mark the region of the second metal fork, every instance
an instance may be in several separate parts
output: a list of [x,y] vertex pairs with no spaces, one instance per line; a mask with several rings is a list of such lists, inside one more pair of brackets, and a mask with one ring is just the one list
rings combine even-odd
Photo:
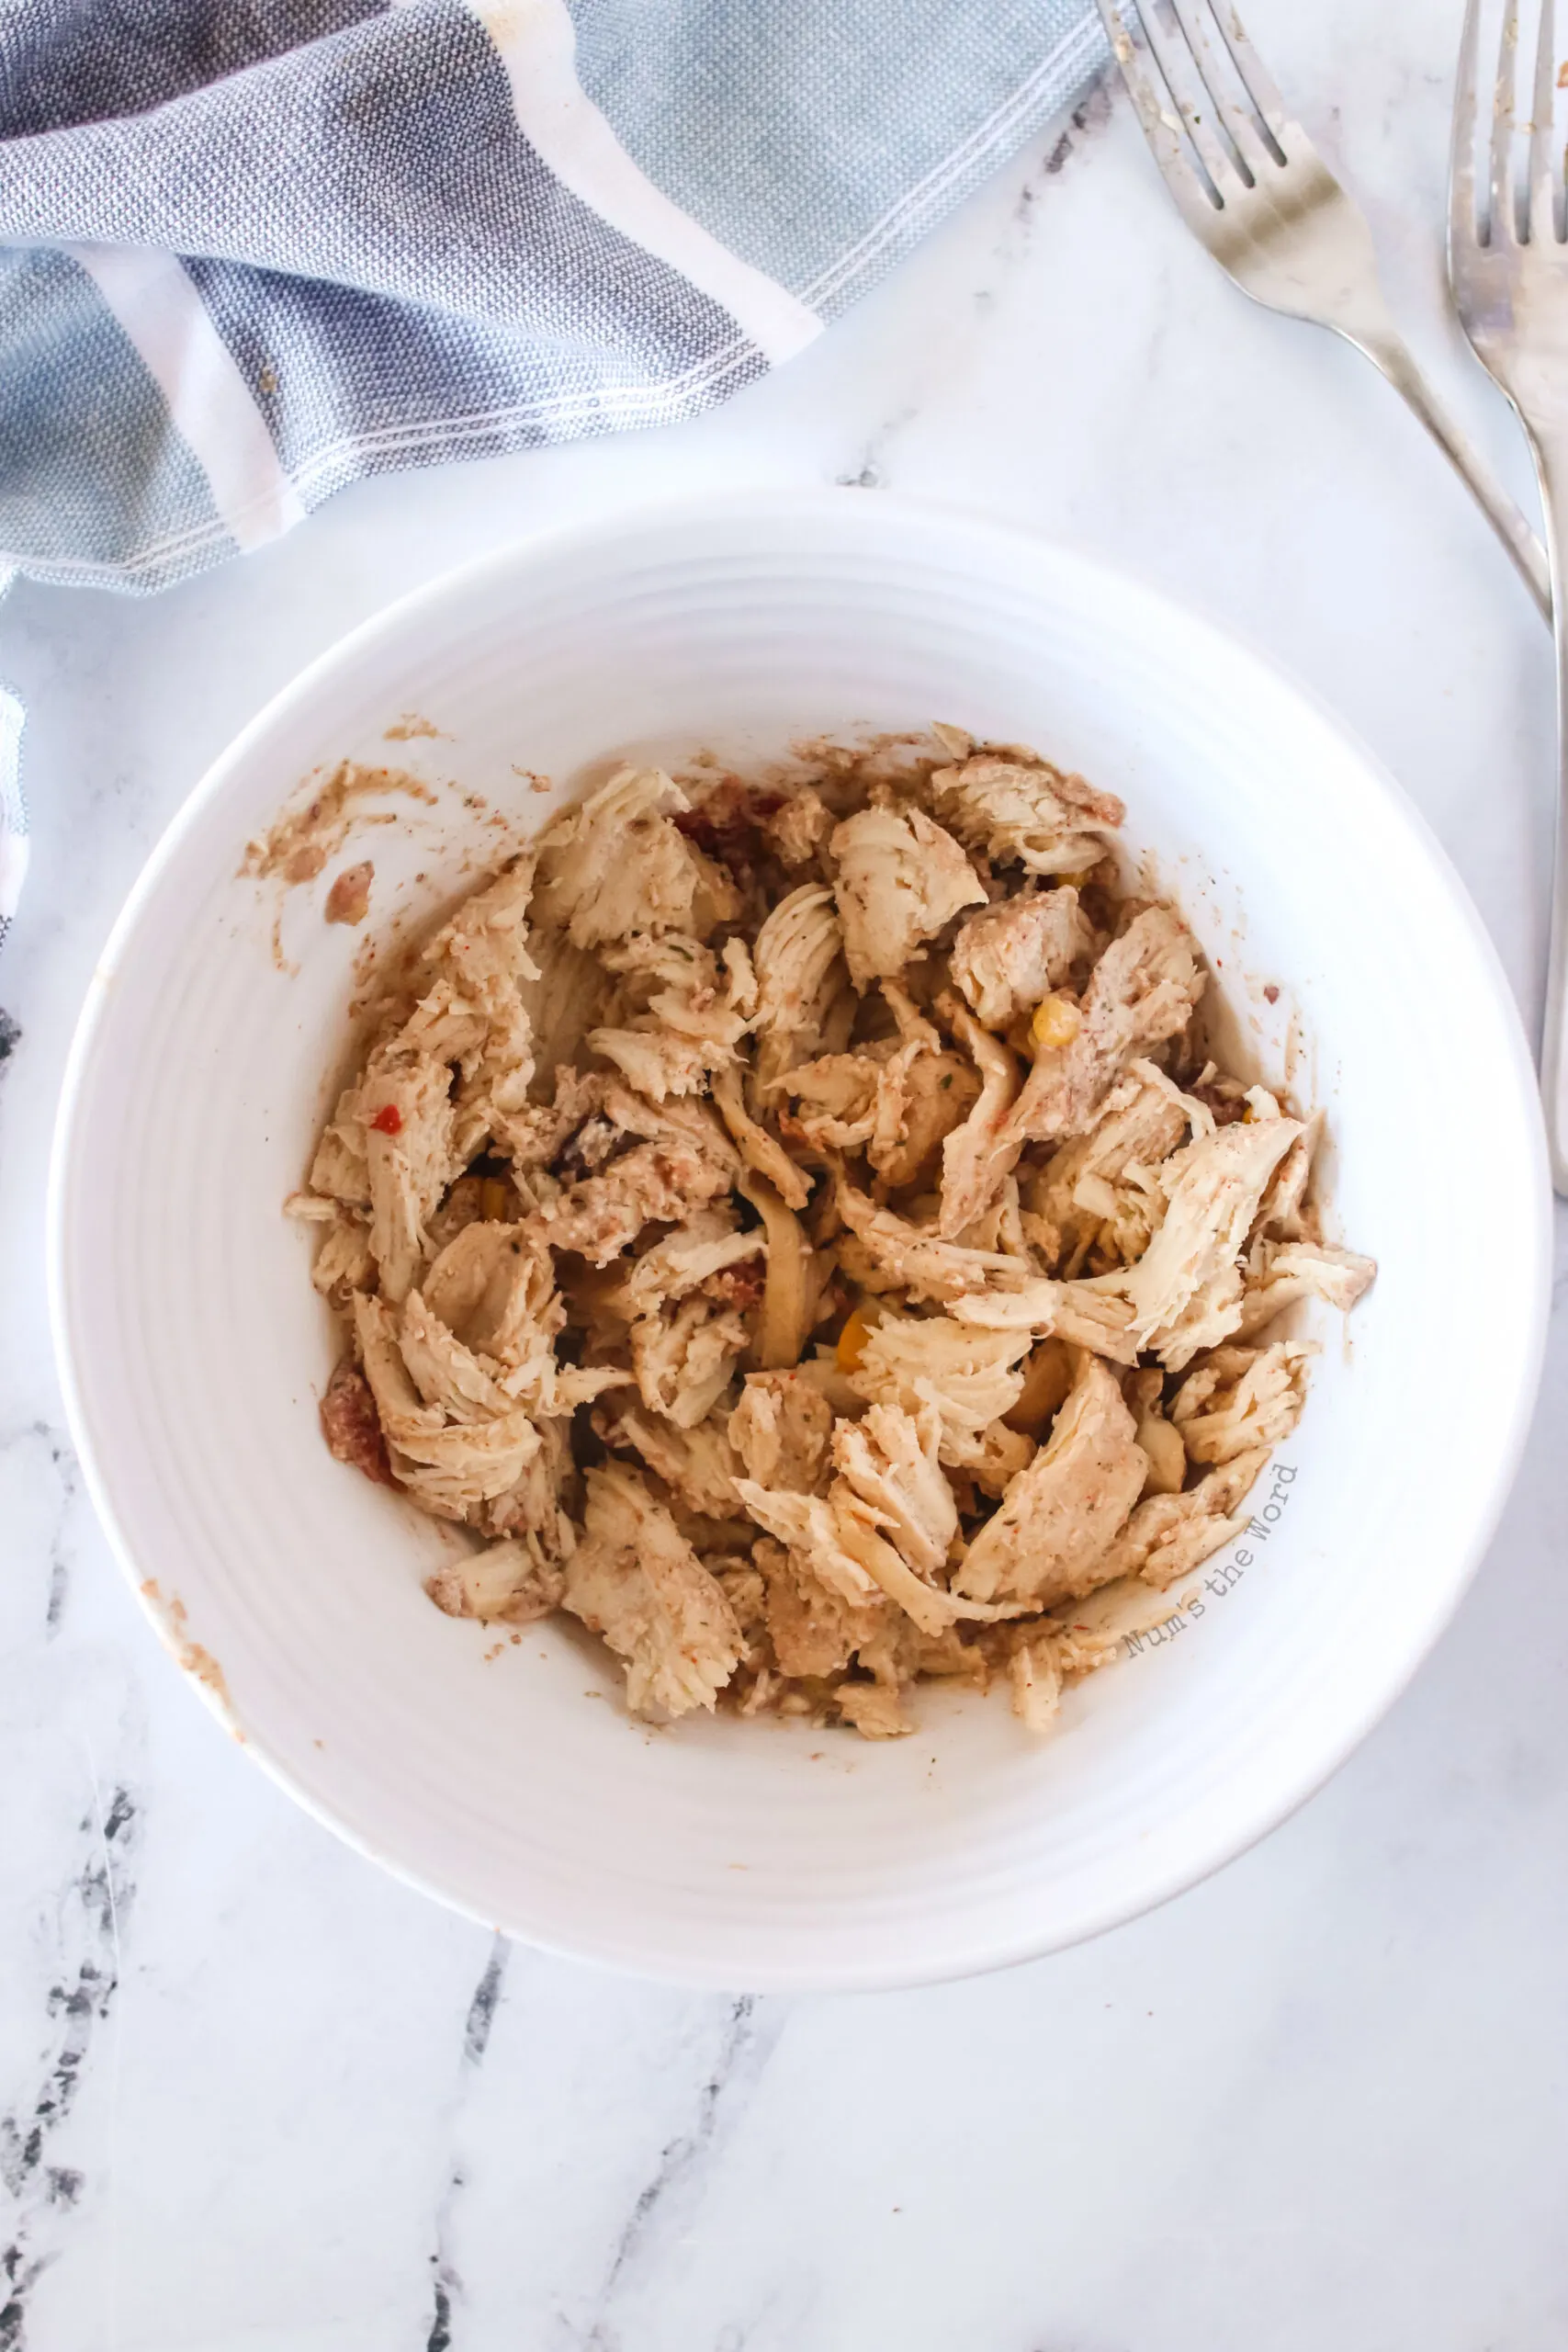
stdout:
[[1189,226],[1241,288],[1262,305],[1336,330],[1373,361],[1406,401],[1468,484],[1549,619],[1552,608],[1546,553],[1536,535],[1427,382],[1394,323],[1382,289],[1367,220],[1287,110],[1227,0],[1098,0],[1111,44],[1156,163]]
[[1568,243],[1563,243],[1564,163],[1555,139],[1553,117],[1557,73],[1552,0],[1540,0],[1531,102],[1524,228],[1521,233],[1514,166],[1515,97],[1518,40],[1518,0],[1506,0],[1490,130],[1484,217],[1478,216],[1475,161],[1480,0],[1468,0],[1455,103],[1449,233],[1450,280],[1456,308],[1477,355],[1515,406],[1531,444],[1540,480],[1557,601],[1559,785],[1541,1071],[1542,1095],[1555,1190],[1568,1195]]

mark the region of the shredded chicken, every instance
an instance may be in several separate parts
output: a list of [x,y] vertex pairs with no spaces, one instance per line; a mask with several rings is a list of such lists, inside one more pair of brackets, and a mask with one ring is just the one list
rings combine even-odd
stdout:
[[999,1509],[971,1543],[959,1570],[958,1588],[976,1599],[1021,1598],[1043,1609],[1092,1589],[1108,1577],[1105,1562],[1143,1487],[1145,1469],[1134,1422],[1113,1373],[1098,1358],[1087,1357],[1055,1421],[1049,1442],[1010,1484]]
[[642,1477],[631,1469],[609,1465],[588,1472],[583,1537],[567,1565],[562,1602],[625,1661],[627,1703],[633,1713],[673,1719],[698,1705],[711,1712],[742,1654],[744,1638],[724,1589],[705,1568]]
[[1266,1448],[1238,1453],[1184,1492],[1149,1496],[1131,1515],[1122,1534],[1103,1561],[1106,1582],[1132,1574],[1162,1589],[1194,1569],[1247,1527],[1247,1515],[1235,1516],[1235,1507],[1249,1490],[1268,1456]]
[[718,921],[731,919],[738,910],[738,897],[727,876],[682,836],[672,818],[690,805],[684,794],[659,771],[624,768],[547,831],[540,842],[536,916],[543,926],[565,930],[575,947],[587,950],[641,933],[682,932],[705,940]]
[[937,811],[962,840],[1000,863],[1016,862],[1035,875],[1077,874],[1094,865],[1104,855],[1110,834],[1123,822],[1124,807],[1114,796],[1096,792],[1077,775],[1066,774],[1043,762],[982,753],[932,775],[931,788]]
[[1189,1374],[1172,1400],[1169,1417],[1191,1461],[1207,1464],[1224,1464],[1249,1451],[1271,1449],[1293,1430],[1303,1406],[1306,1368],[1314,1350],[1306,1344],[1281,1341],[1263,1350],[1230,1345],[1213,1348],[1201,1367]]
[[897,978],[919,948],[967,906],[986,903],[986,890],[957,842],[920,809],[872,805],[837,826],[829,846],[837,869],[836,893],[851,979],[861,989],[877,978]]
[[1002,899],[964,922],[954,939],[951,960],[953,978],[979,1023],[993,1031],[1004,1032],[1051,992],[1068,981],[1076,966],[1089,959],[1096,943],[1093,930],[1081,911],[1077,889],[1067,886]]
[[657,770],[624,767],[502,867],[405,958],[287,1212],[315,1238],[314,1283],[349,1331],[320,1408],[332,1453],[468,1544],[426,1585],[458,1641],[569,1611],[622,1663],[629,1711],[661,1722],[713,1707],[900,1737],[921,1681],[1005,1682],[1021,1724],[1038,1735],[1072,1717],[1071,1687],[1182,1607],[1182,1580],[1246,1530],[1247,1491],[1302,1415],[1315,1342],[1281,1314],[1349,1310],[1374,1278],[1373,1263],[1324,1240],[1312,1175],[1322,1120],[1208,1059],[1192,1022],[1207,978],[1198,945],[1173,905],[1118,891],[1119,802],[1024,750],[946,729],[867,745],[801,747],[808,773],[781,792],[725,777],[688,789]]
[[728,1442],[743,1463],[746,1475],[761,1486],[812,1494],[822,1485],[828,1464],[835,1417],[826,1398],[796,1372],[767,1372],[749,1374],[728,1420]]

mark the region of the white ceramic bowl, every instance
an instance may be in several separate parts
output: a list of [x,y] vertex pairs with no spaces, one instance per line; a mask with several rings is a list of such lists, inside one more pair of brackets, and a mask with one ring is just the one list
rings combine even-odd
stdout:
[[[74,1430],[96,1504],[168,1645],[254,1756],[322,1821],[424,1890],[528,1940],[649,1973],[728,1986],[850,1988],[939,1978],[1048,1951],[1145,1909],[1238,1852],[1319,1784],[1391,1702],[1450,1614],[1492,1531],[1514,1468],[1537,1381],[1547,1285],[1547,1188],[1531,1070],[1501,972],[1467,898],[1416,814],[1367,753],[1268,666],[1167,601],[1090,560],[946,513],[858,493],[784,493],[680,506],[526,545],[438,582],[351,637],[270,706],[207,775],[150,862],[106,951],[74,1046],[57,1145],[52,1256],[57,1330]],[[1295,1084],[1329,1114],[1334,1221],[1382,1271],[1346,1339],[1331,1320],[1302,1426],[1255,1499],[1269,1532],[1216,1560],[1199,1614],[1068,1696],[1057,1736],[1032,1744],[1002,1698],[922,1692],[918,1734],[897,1744],[718,1718],[652,1733],[627,1723],[609,1661],[557,1623],[511,1644],[434,1611],[420,1584],[451,1539],[325,1453],[315,1408],[336,1343],[307,1279],[308,1238],[283,1218],[343,1057],[358,933],[321,920],[322,880],[287,895],[238,876],[243,847],[310,771],[348,756],[417,771],[438,799],[359,838],[378,870],[369,930],[425,918],[495,847],[491,806],[531,826],[552,809],[516,771],[544,771],[569,795],[612,753],[771,754],[802,733],[919,724],[931,717],[1033,744],[1127,798],[1130,838],[1177,888],[1264,1075],[1282,1076],[1292,1021],[1306,1042]],[[443,731],[389,743],[385,731],[412,709]]]

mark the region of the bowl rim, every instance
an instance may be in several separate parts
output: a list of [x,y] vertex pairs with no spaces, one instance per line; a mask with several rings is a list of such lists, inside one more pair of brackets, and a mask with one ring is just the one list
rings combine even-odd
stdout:
[[[277,1787],[335,1838],[423,1895],[480,1924],[563,1958],[684,1986],[794,1994],[907,1988],[1006,1969],[1088,1940],[1158,1908],[1249,1850],[1324,1787],[1403,1694],[1450,1623],[1487,1553],[1512,1490],[1534,1415],[1548,1332],[1554,1214],[1537,1078],[1517,1005],[1495,945],[1455,865],[1424,813],[1382,760],[1313,687],[1247,634],[1133,569],[1074,542],[996,519],[955,501],[846,487],[759,486],[630,502],[589,521],[553,525],[448,568],[355,624],[274,693],[220,751],[175,811],[139,870],[95,963],[68,1046],[48,1162],[45,1252],[50,1322],[66,1420],[93,1508],[140,1607],[191,1689]],[[1509,1043],[1511,1075],[1530,1169],[1534,1215],[1512,1237],[1524,1257],[1531,1305],[1527,1340],[1516,1361],[1506,1438],[1495,1455],[1485,1499],[1414,1636],[1375,1696],[1294,1779],[1287,1795],[1273,1790],[1238,1836],[1233,1824],[1204,1851],[1153,1874],[1057,1933],[1026,1930],[965,1956],[755,1969],[741,1985],[731,1973],[633,1950],[635,1937],[604,1939],[599,1948],[506,1924],[384,1851],[310,1787],[249,1728],[241,1733],[222,1697],[190,1667],[145,1580],[117,1509],[78,1376],[73,1338],[67,1176],[96,1046],[120,963],[133,945],[146,906],[187,835],[277,725],[306,707],[338,669],[457,595],[561,555],[588,553],[664,526],[679,530],[748,517],[796,524],[852,512],[867,519],[936,523],[977,550],[1053,563],[1126,592],[1150,613],[1168,612],[1309,712],[1341,745],[1404,827],[1467,936]]]

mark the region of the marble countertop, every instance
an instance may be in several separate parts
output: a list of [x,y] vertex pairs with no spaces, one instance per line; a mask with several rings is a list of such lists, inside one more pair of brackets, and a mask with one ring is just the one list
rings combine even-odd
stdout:
[[[1558,2352],[1568,2337],[1568,1971],[1567,1339],[1558,1318],[1535,1435],[1493,1554],[1450,1632],[1382,1726],[1323,1793],[1253,1853],[1164,1910],[1083,1949],[1002,1976],[910,1995],[795,2002],[685,1996],[506,1947],[382,1876],[292,1807],[195,1705],[140,1616],[79,1489],[51,1363],[41,1270],[46,1153],[63,1055],[96,954],[141,859],[210,758],[298,667],[394,594],[520,533],[687,487],[838,481],[942,495],[1083,545],[1148,576],[1263,646],[1342,713],[1406,784],[1471,885],[1530,1019],[1543,958],[1552,746],[1548,637],[1483,524],[1370,368],[1330,338],[1254,310],[1185,237],[1123,105],[1096,96],[1064,130],[1010,165],[877,293],[793,366],[694,426],[358,485],[282,544],[150,603],[22,587],[0,613],[0,663],[27,698],[35,865],[0,980],[18,1036],[0,1069],[0,2352]],[[1521,496],[1530,495],[1523,446],[1442,311],[1438,228],[1456,8],[1444,0],[1247,0],[1255,34],[1303,116],[1366,200],[1411,340]],[[1431,1407],[1462,1443],[1466,1389],[1484,1363],[1432,1367]]]

